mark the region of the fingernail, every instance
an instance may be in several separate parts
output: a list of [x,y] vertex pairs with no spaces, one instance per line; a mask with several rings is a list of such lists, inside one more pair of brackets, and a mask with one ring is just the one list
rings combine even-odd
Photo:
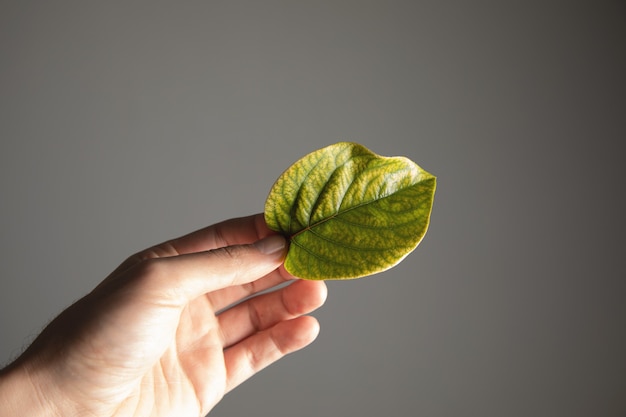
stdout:
[[268,254],[272,254],[283,250],[286,246],[286,241],[284,237],[280,235],[273,235],[253,243],[261,253]]

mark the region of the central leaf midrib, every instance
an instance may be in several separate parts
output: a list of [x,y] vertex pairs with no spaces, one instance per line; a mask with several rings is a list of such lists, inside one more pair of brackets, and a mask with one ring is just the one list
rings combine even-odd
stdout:
[[312,252],[310,249],[298,242],[294,241],[293,243],[300,248],[306,252],[312,257],[317,259],[324,260],[330,263],[341,266],[347,267],[352,265],[340,262],[339,262],[334,258],[330,258],[326,256],[324,256],[318,253]]
[[[325,241],[333,245],[353,251],[358,252],[384,252],[397,249],[406,245],[397,244],[387,247],[379,247],[381,246],[370,247],[353,245],[333,239],[329,237],[316,232],[312,229],[308,231],[320,239]],[[298,242],[297,242],[298,246],[303,247],[305,246]]]
[[372,200],[367,201],[340,211],[313,224],[310,224],[306,227],[290,235],[290,240],[302,233],[309,231],[326,222],[336,218],[350,211],[367,205],[372,204],[390,197],[399,192],[415,186],[419,183],[414,183],[409,186],[401,189],[396,190],[392,193],[383,196]]

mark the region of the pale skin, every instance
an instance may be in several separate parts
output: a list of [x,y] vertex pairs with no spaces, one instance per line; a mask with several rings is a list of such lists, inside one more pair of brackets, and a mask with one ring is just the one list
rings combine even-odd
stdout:
[[[285,240],[268,229],[261,214],[226,221],[155,246],[131,256],[91,292],[59,315],[18,359],[0,372],[0,416],[87,416],[91,417],[154,416],[204,416],[227,393],[260,370],[286,355],[310,344],[320,331],[317,319],[306,315],[323,304],[326,297],[326,287],[323,281],[294,280],[281,266],[287,249]],[[292,284],[253,298],[247,297],[291,280]]]

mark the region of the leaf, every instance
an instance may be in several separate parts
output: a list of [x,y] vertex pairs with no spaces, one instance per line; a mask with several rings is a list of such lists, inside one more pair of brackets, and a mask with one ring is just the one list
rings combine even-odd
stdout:
[[297,277],[307,279],[352,279],[384,271],[394,266],[415,249],[427,231],[436,187],[436,178],[405,157],[382,157],[355,143],[341,142],[313,152],[296,162],[279,177],[273,186],[265,204],[265,220],[270,228],[283,234],[291,241],[285,264],[286,271]]

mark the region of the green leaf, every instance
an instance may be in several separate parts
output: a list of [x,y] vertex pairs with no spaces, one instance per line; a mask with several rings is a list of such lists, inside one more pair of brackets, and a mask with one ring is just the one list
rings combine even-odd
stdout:
[[313,152],[296,162],[279,177],[271,189],[265,205],[265,220],[270,228],[283,234],[291,241],[285,264],[286,271],[297,277],[307,279],[348,279],[361,277],[384,271],[394,266],[415,249],[427,231],[436,187],[436,178],[405,157],[382,157],[355,143],[341,142]]

